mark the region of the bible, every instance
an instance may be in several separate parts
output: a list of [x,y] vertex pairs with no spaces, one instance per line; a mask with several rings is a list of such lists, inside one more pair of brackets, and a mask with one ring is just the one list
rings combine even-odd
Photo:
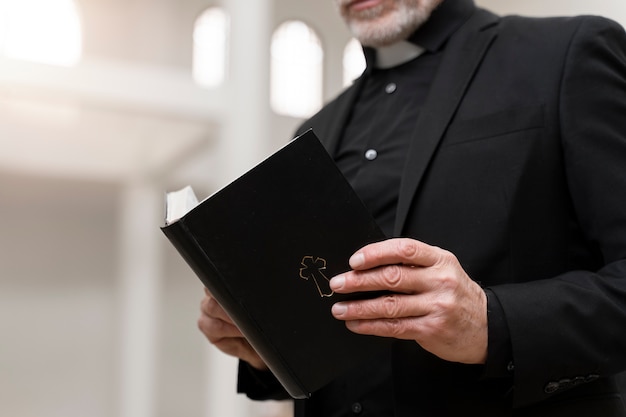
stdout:
[[291,141],[247,172],[223,188],[198,203],[190,187],[166,195],[166,223],[161,229],[182,257],[229,315],[292,398],[306,398],[341,374],[372,359],[376,353],[389,346],[388,339],[352,333],[331,315],[331,305],[339,301],[372,296],[377,294],[336,294],[329,288],[329,279],[349,269],[348,258],[362,246],[386,238],[383,233],[313,132],[309,131]]

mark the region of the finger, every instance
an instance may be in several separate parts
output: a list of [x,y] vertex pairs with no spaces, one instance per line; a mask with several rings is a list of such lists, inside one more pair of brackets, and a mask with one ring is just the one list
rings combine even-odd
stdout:
[[247,340],[239,338],[240,339],[225,339],[217,344],[216,347],[225,353],[238,358],[247,362],[255,368],[262,370],[268,370],[267,366]]
[[415,325],[416,318],[407,318],[387,319],[365,320],[355,320],[346,322],[346,327],[351,331],[358,334],[392,338],[403,340],[415,340],[416,332],[412,329]]
[[209,317],[216,318],[229,323],[233,324],[233,322],[226,312],[213,297],[207,295],[203,299],[201,303],[201,313]]
[[225,338],[215,343],[215,346],[223,352],[232,356],[246,360],[248,360],[252,355],[254,351],[246,340],[242,338]]
[[396,238],[370,244],[362,248],[353,255],[349,260],[351,268],[355,270],[362,270],[369,269],[384,265],[400,264],[418,266],[433,266],[441,260],[443,250],[413,239],[403,238]]
[[390,291],[395,293],[414,294],[431,290],[435,282],[432,278],[433,271],[428,268],[407,266],[395,264],[383,266],[372,269],[360,271],[350,271],[332,278],[329,283],[331,289],[338,293],[366,292],[377,291]]
[[197,325],[200,330],[207,338],[211,343],[216,344],[224,339],[231,338],[244,338],[238,327],[231,323],[215,318],[204,315],[201,315],[198,320]]
[[402,302],[408,300],[409,296],[394,297],[387,297],[382,304],[378,304],[358,302],[342,302],[334,305],[332,311],[334,316],[339,319],[345,321],[346,327],[354,333],[407,340],[414,340],[421,344],[432,338],[441,338],[444,333],[450,338],[454,337],[456,333],[451,331],[445,317],[440,316],[428,308],[428,302],[424,302],[419,306],[414,305],[409,306]]
[[398,294],[390,294],[373,299],[354,301],[339,302],[333,305],[331,309],[333,316],[338,319],[346,321],[359,320],[398,319],[408,317],[420,317],[429,313],[430,309],[426,300],[427,296],[410,296]]

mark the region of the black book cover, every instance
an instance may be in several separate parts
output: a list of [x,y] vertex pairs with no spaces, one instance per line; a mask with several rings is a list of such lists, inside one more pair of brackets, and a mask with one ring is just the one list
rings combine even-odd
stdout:
[[327,281],[337,274],[349,270],[348,259],[359,247],[386,238],[315,135],[310,130],[283,147],[239,178],[203,201],[181,218],[161,228],[164,233],[241,330],[291,396],[295,398],[304,398],[354,366],[361,364],[389,343],[386,339],[354,334],[331,315],[331,305],[339,301],[366,295],[342,295],[331,292]]

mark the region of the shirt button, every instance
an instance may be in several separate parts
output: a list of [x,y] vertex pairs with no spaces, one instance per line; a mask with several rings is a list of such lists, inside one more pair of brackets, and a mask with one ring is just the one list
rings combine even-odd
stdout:
[[385,91],[387,94],[391,94],[396,91],[397,87],[398,86],[394,83],[390,83],[386,85],[385,90]]
[[356,414],[360,414],[362,411],[362,405],[358,402],[356,402],[352,404],[351,409],[352,413]]
[[558,382],[552,381],[547,384],[544,389],[544,392],[548,394],[552,394],[559,390],[560,388],[560,386]]
[[513,372],[515,368],[514,364],[511,360],[507,365],[507,371],[509,372]]
[[365,158],[370,161],[371,161],[377,158],[377,151],[373,149],[370,149],[365,152]]

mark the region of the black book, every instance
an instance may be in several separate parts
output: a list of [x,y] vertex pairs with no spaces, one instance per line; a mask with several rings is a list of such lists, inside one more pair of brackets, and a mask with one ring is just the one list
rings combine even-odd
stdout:
[[[349,269],[348,259],[356,250],[369,243],[382,240],[385,236],[313,132],[309,131],[290,142],[239,178],[198,204],[185,214],[172,214],[162,229],[171,242],[243,333],[290,395],[295,398],[305,398],[351,368],[362,364],[390,343],[384,338],[354,334],[331,315],[331,306],[338,301],[369,296],[373,294],[342,295],[332,292],[328,284],[330,278]],[[168,195],[168,212],[175,211],[181,199],[187,200],[184,190]]]

